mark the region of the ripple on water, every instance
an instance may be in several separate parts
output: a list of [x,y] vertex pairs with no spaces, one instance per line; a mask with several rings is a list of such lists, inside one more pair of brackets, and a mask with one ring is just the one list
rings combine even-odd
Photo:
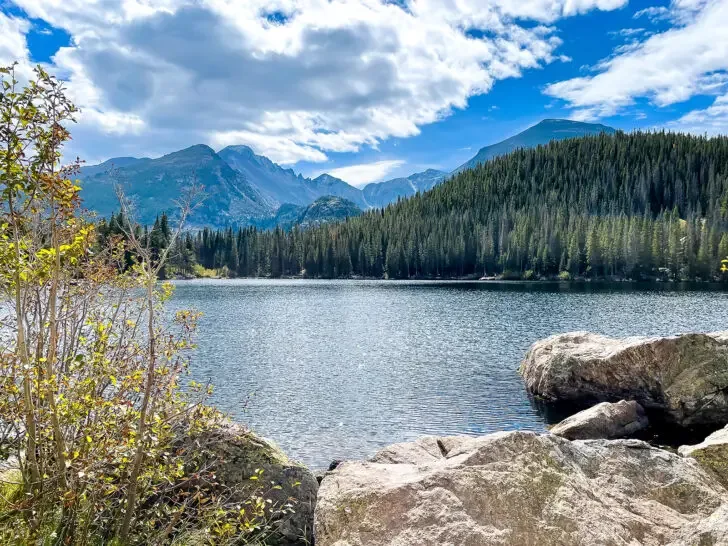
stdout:
[[555,283],[454,283],[366,281],[226,280],[178,282],[173,308],[194,308],[203,312],[198,350],[193,363],[193,375],[200,380],[211,379],[216,388],[214,400],[218,406],[280,444],[289,455],[315,467],[326,466],[333,459],[362,458],[391,443],[410,440],[425,434],[481,434],[504,429],[545,430],[544,421],[529,400],[516,370],[530,343],[558,332],[588,330],[610,335],[665,335],[688,331],[725,330],[728,317],[727,294],[711,287],[684,287],[616,285],[574,285]]

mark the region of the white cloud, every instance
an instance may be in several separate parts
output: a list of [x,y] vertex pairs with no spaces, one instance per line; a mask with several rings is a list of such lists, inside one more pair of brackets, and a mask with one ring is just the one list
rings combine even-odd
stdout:
[[386,160],[371,163],[347,166],[318,173],[317,176],[325,172],[354,186],[361,187],[369,183],[383,180],[392,171],[404,165],[405,161],[401,160]]
[[670,15],[670,11],[667,7],[663,6],[653,6],[637,11],[633,16],[634,19],[638,19],[644,16],[645,17],[654,22],[665,20],[669,19]]
[[[550,24],[563,17],[623,7],[628,0],[411,0],[405,4],[378,0],[13,0],[25,13],[69,32],[73,42],[55,55],[51,69],[68,79],[71,94],[83,111],[71,152],[92,157],[118,154],[155,155],[199,141],[218,145],[244,143],[280,162],[325,161],[327,152],[352,152],[390,138],[404,138],[418,134],[422,126],[446,117],[455,109],[466,107],[469,97],[489,92],[496,80],[520,76],[524,70],[537,68],[562,58],[556,51],[561,42]],[[15,31],[14,51],[22,55],[26,44]]]
[[24,65],[28,64],[29,53],[27,48],[25,36],[31,27],[30,23],[26,20],[20,18],[8,16],[0,10],[0,66],[7,66],[16,61]]
[[597,75],[576,78],[552,84],[545,89],[545,94],[565,100],[574,110],[573,118],[585,120],[613,115],[633,104],[637,98],[646,98],[660,107],[682,102],[695,95],[720,93],[728,81],[728,0],[675,0],[671,7],[671,15],[675,21],[679,21],[678,26],[638,42],[617,49],[615,55],[596,66]]
[[676,121],[671,124],[672,128],[683,131],[698,134],[721,135],[728,135],[728,93],[715,99],[714,103],[709,108],[698,110],[694,110],[686,114]]
[[612,36],[617,36],[627,38],[632,38],[646,33],[646,28],[624,28],[617,31],[610,31],[608,34]]

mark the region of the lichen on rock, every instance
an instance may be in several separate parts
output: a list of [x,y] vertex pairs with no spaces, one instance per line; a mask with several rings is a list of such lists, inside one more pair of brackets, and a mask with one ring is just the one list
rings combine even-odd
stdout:
[[366,462],[346,462],[326,475],[321,485],[315,516],[315,533],[317,546],[451,545],[600,545],[627,544],[662,545],[677,540],[684,532],[693,535],[711,529],[710,518],[728,504],[728,491],[693,461],[636,440],[599,440],[571,441],[551,435],[540,435],[530,432],[504,432],[481,437],[422,438],[414,442],[389,446]]
[[520,371],[529,392],[548,401],[587,404],[605,401],[633,400],[639,403],[652,415],[657,415],[666,422],[687,427],[698,425],[721,425],[728,422],[728,333],[702,334],[688,334],[668,337],[616,339],[586,332],[575,332],[556,335],[533,344],[521,364]]

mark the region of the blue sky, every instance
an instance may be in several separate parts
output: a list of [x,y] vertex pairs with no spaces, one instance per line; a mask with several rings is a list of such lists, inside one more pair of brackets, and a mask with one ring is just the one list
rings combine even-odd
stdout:
[[728,134],[728,0],[409,0],[93,0],[0,0],[0,64],[19,61],[21,74],[28,74],[33,63],[41,63],[67,81],[69,92],[82,110],[68,154],[81,156],[91,163],[122,155],[157,156],[201,142],[218,149],[228,144],[247,144],[257,152],[308,176],[327,171],[357,185],[433,168],[450,171],[474,155],[480,147],[506,138],[545,118],[569,118],[603,123],[626,130],[660,128],[712,134]]

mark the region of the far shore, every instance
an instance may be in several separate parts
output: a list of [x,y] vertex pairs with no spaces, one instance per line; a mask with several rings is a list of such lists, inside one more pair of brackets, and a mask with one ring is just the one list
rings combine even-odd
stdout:
[[703,280],[699,279],[691,280],[668,280],[657,278],[634,279],[613,277],[588,278],[584,277],[565,278],[553,277],[529,278],[518,278],[498,276],[492,277],[475,277],[471,276],[457,277],[421,277],[399,278],[352,276],[348,277],[310,277],[299,275],[230,277],[226,276],[216,275],[212,276],[171,276],[164,280],[183,282],[201,280],[290,280],[313,281],[377,281],[397,283],[401,282],[462,283],[495,284],[535,284],[607,285],[621,284],[630,285],[656,285],[674,286],[687,285],[718,286],[728,288],[728,280]]

